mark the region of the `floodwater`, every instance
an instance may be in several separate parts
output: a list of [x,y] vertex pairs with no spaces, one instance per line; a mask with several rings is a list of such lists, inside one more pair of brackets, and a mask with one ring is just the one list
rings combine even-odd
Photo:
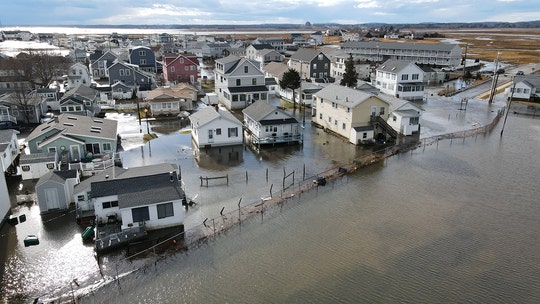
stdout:
[[540,211],[537,175],[540,170],[540,159],[533,157],[540,146],[540,120],[511,115],[505,127],[504,135],[500,137],[501,124],[489,135],[451,141],[447,140],[390,158],[385,161],[363,169],[339,181],[303,195],[298,199],[270,212],[262,219],[258,217],[188,252],[174,255],[144,273],[138,272],[81,299],[80,303],[126,302],[151,303],[540,303]]
[[[100,288],[78,302],[85,303],[127,302],[156,303],[299,303],[402,302],[419,303],[448,302],[533,303],[540,302],[539,211],[536,201],[540,194],[535,181],[540,168],[540,160],[531,157],[540,146],[540,120],[510,115],[503,138],[499,138],[501,124],[488,136],[446,141],[397,156],[362,170],[334,184],[322,187],[265,214],[264,219],[256,217],[208,242],[159,262],[151,269],[124,276],[119,282]],[[196,152],[192,145],[187,121],[142,121],[140,127],[133,116],[120,116],[124,150],[121,155],[125,167],[172,161],[180,166],[186,192],[198,205],[187,210],[185,228],[200,226],[204,220],[236,209],[239,198],[247,205],[267,196],[270,188],[279,191],[284,173],[295,172],[298,179],[314,175],[371,152],[354,146],[311,126],[307,117],[304,145],[272,147],[257,153],[242,146]],[[28,220],[15,228],[5,224],[0,241],[5,255],[0,299],[9,302],[30,302],[33,298],[62,294],[64,302],[71,300],[70,288],[80,295],[79,289],[103,281],[91,245],[83,245],[72,213],[42,219],[35,205],[22,205],[14,209],[15,215],[26,213]],[[114,267],[124,252],[104,257],[102,270],[106,278],[115,275]],[[220,176],[226,174],[230,177],[229,185],[216,182],[207,187],[200,187],[200,176]],[[21,245],[25,236],[39,230],[41,245],[27,248]],[[141,143],[140,138],[147,130],[160,136],[147,143]]]

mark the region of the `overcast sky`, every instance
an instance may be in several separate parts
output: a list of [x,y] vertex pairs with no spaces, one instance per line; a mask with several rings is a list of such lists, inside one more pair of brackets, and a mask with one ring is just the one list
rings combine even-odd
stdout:
[[131,24],[135,25],[178,24],[250,24],[283,23],[303,24],[308,21],[312,23],[326,23],[357,24],[373,22],[392,23],[445,22],[469,22],[500,21],[511,22],[540,20],[540,0],[362,0],[164,0],[157,2],[142,0],[25,0],[3,1],[0,5],[0,21],[2,26],[31,25],[90,25],[94,24],[107,25]]

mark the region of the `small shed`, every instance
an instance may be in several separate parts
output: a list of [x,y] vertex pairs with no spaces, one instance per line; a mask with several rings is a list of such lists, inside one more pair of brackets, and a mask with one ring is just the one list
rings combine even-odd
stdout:
[[20,155],[19,167],[19,171],[21,175],[23,180],[38,179],[53,170],[59,169],[57,168],[59,161],[57,153],[53,152],[48,153],[37,153],[25,155]]
[[350,142],[358,145],[359,144],[367,143],[369,142],[373,142],[374,138],[374,128],[371,126],[361,126],[357,127],[352,127],[351,132],[349,140]]
[[68,209],[73,197],[73,190],[76,184],[80,182],[78,170],[65,170],[63,171],[51,171],[40,178],[35,187],[39,207],[42,214],[53,211]]

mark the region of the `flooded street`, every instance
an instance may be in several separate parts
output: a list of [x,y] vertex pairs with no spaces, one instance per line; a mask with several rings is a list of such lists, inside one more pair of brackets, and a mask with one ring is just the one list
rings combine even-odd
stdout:
[[[363,169],[337,183],[306,194],[281,208],[269,210],[263,221],[257,216],[209,242],[170,257],[130,276],[123,270],[140,268],[143,261],[123,260],[127,253],[119,251],[102,259],[101,272],[94,254],[93,244],[83,244],[73,211],[50,218],[40,217],[37,205],[20,205],[13,210],[15,215],[26,214],[27,221],[16,226],[3,225],[1,242],[3,255],[1,301],[26,303],[37,297],[61,295],[64,303],[85,292],[83,288],[108,282],[116,275],[124,276],[119,284],[113,283],[80,300],[84,303],[119,302],[176,303],[227,302],[233,303],[338,302],[439,302],[447,298],[459,303],[461,291],[466,303],[494,293],[492,303],[506,303],[509,297],[518,297],[521,303],[535,303],[540,297],[534,290],[540,290],[537,250],[538,212],[536,201],[539,194],[533,176],[540,168],[540,162],[528,158],[538,145],[539,120],[516,117],[509,118],[503,140],[498,137],[499,125],[491,135],[469,138],[413,151]],[[373,151],[351,145],[312,126],[308,117],[304,131],[304,146],[269,147],[258,153],[244,146],[226,147],[197,151],[192,145],[188,120],[142,120],[140,126],[134,115],[113,114],[109,118],[118,120],[123,150],[121,156],[124,168],[167,162],[179,165],[186,193],[197,204],[186,211],[185,231],[200,229],[204,220],[236,210],[240,198],[243,206],[266,198],[271,188],[277,193],[281,190],[284,173],[295,172],[297,181],[349,162]],[[470,113],[459,112],[449,104],[433,104],[442,118],[425,120],[426,134],[436,134],[452,123],[470,126],[492,120],[494,110],[472,104]],[[224,176],[229,176],[229,183],[215,182],[206,187],[201,185],[200,177]],[[38,246],[24,247],[23,241],[27,234],[37,234],[41,240]],[[148,131],[159,137],[144,144],[141,136]],[[508,172],[520,172],[519,176],[507,176]],[[297,112],[300,122],[303,115]]]

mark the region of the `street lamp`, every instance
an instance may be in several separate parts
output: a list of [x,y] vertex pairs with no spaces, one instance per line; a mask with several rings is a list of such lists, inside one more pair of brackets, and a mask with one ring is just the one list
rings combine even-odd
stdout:
[[150,134],[149,131],[148,115],[148,108],[146,108],[144,109],[146,121],[147,130],[147,134]]

